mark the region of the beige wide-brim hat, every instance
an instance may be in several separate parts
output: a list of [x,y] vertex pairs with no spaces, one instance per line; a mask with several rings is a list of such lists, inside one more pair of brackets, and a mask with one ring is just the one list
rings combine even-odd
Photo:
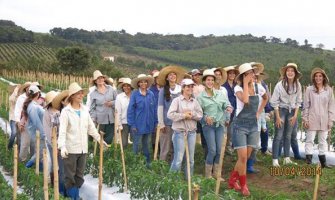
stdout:
[[223,69],[228,73],[230,71],[234,71],[236,75],[239,73],[238,68],[237,70],[238,65],[231,65],[233,66],[224,67]]
[[39,84],[39,82],[32,82],[31,85],[35,85],[41,90],[45,89],[44,88],[44,86]]
[[182,80],[187,72],[186,70],[181,67],[177,66],[168,66],[161,69],[161,70],[157,78],[157,84],[161,86],[165,86],[167,77],[169,73],[175,73],[177,77],[176,83],[179,84]]
[[293,63],[288,63],[287,65],[282,67],[280,70],[280,74],[282,79],[285,75],[287,68],[291,67],[294,68],[297,73],[296,75],[298,80],[299,79],[303,76],[302,75],[301,73],[298,69],[298,68],[297,64]]
[[69,90],[65,90],[61,92],[56,95],[56,98],[55,96],[51,103],[52,107],[58,110],[60,110],[62,102],[63,101],[69,96]]
[[327,75],[324,70],[318,67],[314,68],[313,67],[311,74],[311,81],[313,84],[314,77],[316,73],[320,73],[323,74],[323,75],[325,79],[327,84],[329,83],[329,79]]
[[221,85],[225,83],[227,79],[227,72],[222,68],[224,67],[216,67],[218,68],[213,68],[214,73],[215,75],[215,71],[220,71],[222,75],[222,79],[220,83],[219,84]]
[[80,91],[83,91],[84,92],[84,96],[86,96],[88,93],[88,89],[84,88],[81,87],[78,83],[74,82],[70,84],[69,87],[69,94],[67,98],[64,100],[67,102],[69,102],[69,98],[73,95]]
[[264,72],[259,72],[261,73],[254,74],[256,75],[258,80],[260,81],[265,80],[269,78],[269,75],[268,74]]
[[126,84],[130,85],[132,88],[131,83],[132,82],[130,78],[123,78],[123,81],[118,85],[118,89],[122,90],[122,87]]
[[148,88],[153,84],[154,80],[154,78],[148,75],[143,74],[139,74],[141,75],[138,75],[138,77],[132,80],[131,83],[132,88],[137,89],[138,89],[138,82],[144,80],[146,80],[148,82],[148,86],[147,86]]
[[216,80],[215,74],[213,69],[207,69],[203,71],[202,80],[203,82],[205,80],[207,76],[211,76],[215,79],[213,80]]
[[106,84],[112,86],[114,85],[114,79],[112,78],[106,78],[105,81]]
[[90,86],[95,85],[95,80],[97,80],[100,76],[101,78],[101,76],[105,78],[105,82],[106,80],[107,82],[108,78],[107,76],[102,74],[99,70],[95,70],[93,73],[93,79],[90,80],[90,85],[92,85]]
[[53,91],[48,92],[45,96],[45,107],[47,107],[53,100],[58,94],[60,92]]
[[250,62],[251,66],[253,67],[257,67],[258,68],[258,72],[260,73],[264,71],[264,65],[262,63],[256,62]]
[[254,70],[255,75],[256,74],[259,73],[259,70],[257,66],[252,66],[251,63],[245,63],[241,65],[238,68],[239,73],[236,77],[235,79],[237,80],[239,79],[241,75],[250,70]]
[[19,95],[25,92],[25,90],[29,87],[31,87],[29,86],[33,83],[29,82],[25,82],[22,86],[21,84],[20,90],[19,88],[18,95]]

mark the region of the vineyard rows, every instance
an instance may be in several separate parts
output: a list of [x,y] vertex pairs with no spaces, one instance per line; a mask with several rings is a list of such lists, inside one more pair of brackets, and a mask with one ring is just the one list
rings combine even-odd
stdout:
[[56,60],[55,55],[55,53],[53,49],[29,43],[4,43],[0,44],[0,62],[8,62],[15,59],[19,58],[24,60],[28,60],[32,58],[34,58],[40,60],[48,60],[52,61]]

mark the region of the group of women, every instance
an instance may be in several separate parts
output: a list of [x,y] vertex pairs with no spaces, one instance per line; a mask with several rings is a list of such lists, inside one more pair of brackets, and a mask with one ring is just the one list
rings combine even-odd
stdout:
[[[26,83],[16,88],[11,96],[11,103],[14,114],[11,119],[12,135],[9,145],[12,145],[17,135],[20,146],[20,160],[26,161],[30,140],[33,146],[36,130],[40,132],[41,143],[52,149],[51,142],[52,127],[57,127],[59,159],[60,178],[64,194],[74,199],[79,199],[79,189],[84,181],[83,177],[88,149],[88,134],[100,142],[100,135],[96,127],[104,134],[103,142],[106,147],[113,142],[115,127],[122,131],[121,141],[124,147],[128,146],[129,135],[132,139],[134,153],[139,153],[141,146],[148,167],[150,167],[150,142],[154,144],[154,133],[160,128],[160,160],[171,161],[171,171],[180,171],[185,157],[185,144],[188,144],[190,173],[193,174],[196,133],[201,133],[201,141],[205,154],[205,177],[223,180],[219,171],[219,165],[224,134],[228,134],[227,153],[235,149],[238,158],[228,181],[228,187],[241,192],[245,197],[250,195],[246,179],[246,172],[255,173],[253,165],[259,144],[260,132],[267,132],[265,111],[269,112],[273,107],[275,120],[275,134],[272,147],[273,166],[279,166],[280,148],[284,147],[284,164],[295,164],[289,157],[292,135],[296,128],[299,109],[303,103],[303,124],[307,131],[306,148],[306,163],[311,164],[314,138],[318,133],[319,143],[319,157],[322,167],[327,167],[325,153],[327,146],[326,138],[335,118],[335,107],[333,91],[329,84],[329,80],[324,70],[315,67],[311,74],[311,85],[306,89],[304,99],[302,97],[302,88],[299,82],[301,75],[296,64],[290,63],[281,68],[281,77],[275,88],[271,98],[264,80],[264,64],[252,62],[236,66],[222,67],[203,70],[195,69],[188,73],[183,68],[176,66],[168,66],[149,75],[141,74],[132,80],[128,78],[121,78],[115,88],[110,79],[97,70],[93,73],[92,86],[89,91],[80,87],[77,83],[72,83],[67,90],[61,92],[51,91],[46,94],[45,102],[41,104],[40,100],[42,87],[37,83]],[[267,139],[261,138],[262,153],[267,152]],[[35,162],[33,156],[25,165],[30,168]],[[88,93],[87,104],[83,106],[83,98]],[[16,131],[15,123],[20,130]]]

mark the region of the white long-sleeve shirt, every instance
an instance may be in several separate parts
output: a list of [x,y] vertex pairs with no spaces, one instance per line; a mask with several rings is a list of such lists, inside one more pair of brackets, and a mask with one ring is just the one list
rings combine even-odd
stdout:
[[[119,122],[119,127],[123,125],[122,124],[127,124],[127,111],[130,99],[123,91],[122,93],[118,94],[116,98],[115,105],[115,109],[117,110]],[[121,123],[120,122],[121,120]]]

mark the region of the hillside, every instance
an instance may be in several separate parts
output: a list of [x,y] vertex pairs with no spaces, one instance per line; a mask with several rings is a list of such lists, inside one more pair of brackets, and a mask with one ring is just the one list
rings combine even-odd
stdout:
[[[154,33],[150,34],[139,33],[132,35],[123,30],[119,31],[87,31],[82,29],[70,28],[65,29],[59,28],[53,28],[49,33],[34,33],[16,25],[10,21],[0,20],[0,64],[6,68],[33,69],[39,68],[46,71],[59,72],[60,67],[55,56],[59,48],[77,46],[89,50],[91,62],[85,73],[91,74],[93,69],[109,70],[109,66],[121,71],[123,75],[133,77],[140,73],[147,73],[156,68],[160,68],[169,64],[175,64],[183,66],[189,69],[193,68],[225,66],[252,61],[257,61],[265,64],[267,72],[274,78],[270,80],[275,82],[278,76],[278,68],[290,61],[297,62],[304,75],[302,82],[306,84],[309,80],[310,69],[315,66],[322,66],[331,76],[335,76],[335,52],[312,47],[306,39],[302,46],[296,40],[288,38],[284,40],[274,37],[257,37],[250,34],[244,35],[213,36],[213,35],[197,37],[191,35],[163,35]],[[106,56],[115,56],[115,62],[109,64],[102,60]]]

